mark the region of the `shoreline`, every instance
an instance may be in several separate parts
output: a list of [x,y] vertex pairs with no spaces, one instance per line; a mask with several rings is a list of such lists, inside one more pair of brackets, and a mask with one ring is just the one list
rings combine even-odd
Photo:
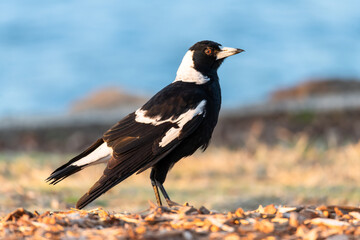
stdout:
[[[305,135],[312,139],[320,139],[328,143],[329,141],[338,144],[357,141],[360,137],[360,94],[350,94],[316,97],[299,100],[273,101],[231,109],[225,109],[221,111],[219,122],[213,134],[212,143],[218,146],[241,147],[251,141],[264,142],[268,144],[273,144],[280,141],[290,141],[300,135]],[[0,119],[0,150],[8,150],[12,151],[23,150],[48,151],[60,151],[69,152],[81,150],[85,146],[101,136],[105,131],[133,110],[129,108],[119,108],[106,111],[95,111],[78,114],[71,113],[60,115],[21,117],[17,118],[13,117],[4,118]]]

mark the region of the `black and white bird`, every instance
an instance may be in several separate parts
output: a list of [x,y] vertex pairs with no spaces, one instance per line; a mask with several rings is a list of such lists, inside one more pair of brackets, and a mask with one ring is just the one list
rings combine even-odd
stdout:
[[161,90],[139,109],[125,117],[111,128],[99,139],[85,151],[54,171],[46,180],[54,185],[69,176],[89,166],[101,163],[107,163],[106,168],[100,178],[76,204],[76,208],[81,209],[113,187],[135,173],[140,173],[151,167],[150,179],[156,196],[157,204],[161,206],[160,190],[169,205],[173,203],[165,190],[163,184],[170,168],[181,159],[192,154],[199,148],[206,150],[217,122],[221,104],[221,93],[217,71],[225,58],[243,52],[242,49],[223,47],[214,41],[200,41],[192,46],[186,53],[177,71],[175,81]]

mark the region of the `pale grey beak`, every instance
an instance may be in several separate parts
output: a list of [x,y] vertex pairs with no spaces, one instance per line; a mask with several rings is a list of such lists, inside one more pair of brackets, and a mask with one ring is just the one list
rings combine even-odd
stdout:
[[244,50],[236,48],[225,47],[221,47],[221,51],[217,54],[217,56],[216,60],[223,59],[230,56],[243,52]]

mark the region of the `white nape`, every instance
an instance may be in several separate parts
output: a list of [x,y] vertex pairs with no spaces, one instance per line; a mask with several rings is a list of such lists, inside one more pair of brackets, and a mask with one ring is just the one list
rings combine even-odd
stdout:
[[111,157],[113,151],[112,148],[108,147],[107,144],[108,143],[104,143],[102,144],[92,152],[86,156],[71,164],[71,165],[80,167],[88,164],[93,165],[103,163],[107,163]]
[[185,124],[192,120],[195,116],[202,115],[205,117],[205,111],[204,111],[206,103],[206,100],[202,100],[195,109],[191,109],[186,112],[182,114],[175,120],[172,122],[176,122],[178,124],[178,128],[173,127],[167,131],[165,135],[162,139],[159,144],[160,148],[165,146],[180,136],[181,131]]
[[175,82],[180,81],[185,82],[189,82],[197,84],[203,84],[209,81],[211,79],[210,78],[197,71],[194,67],[193,55],[194,51],[190,50],[189,49],[183,58],[181,63],[178,69],[176,77],[174,81]]

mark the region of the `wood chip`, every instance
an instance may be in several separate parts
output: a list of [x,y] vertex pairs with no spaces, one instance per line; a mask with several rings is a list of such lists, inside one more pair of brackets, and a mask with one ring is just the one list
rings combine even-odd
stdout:
[[15,221],[22,217],[22,216],[26,215],[30,217],[31,218],[36,216],[36,215],[22,208],[20,208],[10,213],[5,217],[4,216],[3,221]]
[[284,213],[296,211],[299,209],[295,207],[279,207],[278,210],[279,213]]
[[360,220],[360,213],[358,212],[350,212],[349,215],[358,220]]
[[339,221],[334,219],[322,218],[316,218],[309,220],[304,223],[310,223],[314,225],[324,225],[330,227],[344,227],[351,225],[348,223],[343,221]]
[[268,205],[263,209],[264,213],[269,214],[274,214],[278,211],[277,210],[274,204],[270,204],[272,205]]
[[334,240],[351,239],[360,239],[360,212],[357,207],[337,206],[321,206],[316,208],[303,206],[299,207],[279,207],[274,205],[260,206],[255,211],[244,211],[241,207],[232,212],[222,213],[211,211],[204,207],[196,208],[187,203],[183,205],[177,205],[170,207],[159,207],[154,204],[150,203],[150,208],[140,213],[127,214],[119,213],[110,213],[101,208],[89,210],[78,210],[74,209],[67,211],[32,213],[24,209],[18,209],[5,216],[1,217],[0,226],[0,235],[2,239],[20,239],[24,238],[45,239],[106,239],[110,238],[127,239],[233,239],[266,239],[270,240],[279,239],[330,239]]

